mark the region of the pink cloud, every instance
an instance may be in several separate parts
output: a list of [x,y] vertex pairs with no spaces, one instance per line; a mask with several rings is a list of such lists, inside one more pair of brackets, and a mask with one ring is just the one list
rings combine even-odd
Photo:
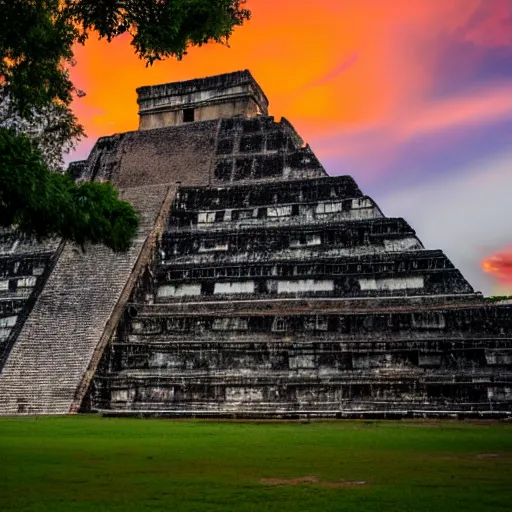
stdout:
[[498,87],[483,88],[469,95],[425,102],[422,108],[405,120],[402,125],[397,131],[406,137],[421,135],[457,127],[495,122],[505,118],[512,118],[512,82]]

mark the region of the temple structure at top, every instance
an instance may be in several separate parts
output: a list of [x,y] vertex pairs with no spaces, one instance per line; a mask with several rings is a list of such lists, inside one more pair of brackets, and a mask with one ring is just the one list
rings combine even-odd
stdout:
[[268,116],[268,100],[248,70],[211,77],[138,89],[139,130],[100,138],[86,161],[72,163],[68,171],[77,181],[110,180],[141,214],[141,226],[128,253],[116,254],[101,246],[88,246],[84,252],[58,239],[39,244],[10,230],[0,234],[0,414],[43,414],[94,411],[109,414],[266,417],[433,416],[508,416],[512,414],[512,305],[488,300],[476,292],[440,249],[426,249],[406,219],[386,217],[373,199],[365,195],[350,176],[330,176],[288,121]]
[[221,75],[182,82],[177,82],[154,86],[148,86],[137,89],[140,121],[139,129],[144,130],[179,125],[184,123],[240,116],[251,117],[268,114],[268,99],[250,73],[245,71],[240,71],[225,75]]

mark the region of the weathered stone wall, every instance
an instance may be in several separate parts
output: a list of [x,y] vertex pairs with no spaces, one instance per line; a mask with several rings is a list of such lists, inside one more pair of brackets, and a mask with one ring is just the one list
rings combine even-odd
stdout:
[[156,184],[180,183],[189,186],[231,182],[239,184],[311,177],[327,177],[325,171],[309,147],[303,146],[303,142],[286,120],[276,122],[271,116],[261,116],[253,119],[242,117],[190,123],[182,125],[143,131],[130,132],[100,138],[86,161],[76,163],[70,167],[69,172],[76,180],[108,180],[120,188],[126,188]]
[[[219,103],[211,102],[205,102],[204,104],[191,106],[184,106],[177,110],[167,111],[154,111],[147,115],[140,113],[140,119],[139,130],[150,130],[164,127],[181,125],[190,122],[206,121],[243,115],[252,117],[261,114],[261,111],[256,103],[250,98],[241,98],[230,101],[223,101]],[[193,118],[187,121],[185,110],[193,110]]]
[[[511,391],[510,352],[512,342],[508,330],[512,315],[512,308],[492,308],[481,305],[452,305],[451,309],[433,309],[426,311],[419,305],[395,311],[381,303],[380,310],[374,306],[371,314],[294,314],[250,316],[219,315],[213,306],[207,315],[204,311],[188,316],[169,311],[165,316],[143,310],[135,318],[127,318],[122,333],[115,340],[103,369],[96,382],[95,406],[110,412],[149,411],[154,413],[185,414],[299,415],[304,414],[330,415],[369,411],[427,414],[510,412]],[[317,309],[309,303],[310,313]]]
[[[159,185],[162,191],[179,181],[189,185],[203,185],[209,182],[210,171],[214,163],[218,121],[192,124],[172,129],[154,130],[146,132],[129,132],[99,139],[87,160],[71,164],[67,172],[77,181],[92,180],[110,180],[118,187],[124,189]],[[0,370],[25,322],[58,257],[59,240],[51,240],[40,243],[9,230],[4,230],[0,234]],[[97,275],[101,273],[101,261],[93,258],[87,271]],[[87,295],[81,295],[82,304],[79,300],[76,306],[86,309],[95,306],[87,303]]]
[[304,146],[303,142],[289,123],[284,118],[277,124],[272,116],[261,116],[253,118],[238,117],[229,119],[224,119],[220,122],[216,152],[217,156],[213,174],[214,182],[221,184],[228,182],[260,181],[322,177],[327,176],[326,172],[308,145]]
[[210,179],[211,169],[214,164],[216,140],[219,122],[215,120],[206,122],[188,124],[183,126],[144,131],[128,132],[98,139],[86,163],[70,168],[78,180],[107,180],[113,182],[119,188],[131,188],[141,186],[181,182],[185,185],[203,185],[208,183]]

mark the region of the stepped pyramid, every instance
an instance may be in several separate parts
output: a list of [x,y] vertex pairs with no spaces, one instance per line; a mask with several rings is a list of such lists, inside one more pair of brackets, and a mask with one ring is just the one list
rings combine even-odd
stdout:
[[77,180],[111,180],[142,215],[140,230],[127,254],[115,254],[101,246],[88,246],[84,252],[57,239],[38,244],[8,229],[0,234],[0,414],[63,414],[90,410],[109,415],[223,416],[227,417],[502,416],[512,415],[512,305],[493,302],[475,291],[441,250],[427,250],[404,218],[386,218],[373,199],[365,195],[350,176],[329,177],[315,155],[285,118],[278,121],[268,114],[268,99],[247,70],[234,73],[138,89],[140,129],[99,139],[87,160],[71,164],[68,171]]

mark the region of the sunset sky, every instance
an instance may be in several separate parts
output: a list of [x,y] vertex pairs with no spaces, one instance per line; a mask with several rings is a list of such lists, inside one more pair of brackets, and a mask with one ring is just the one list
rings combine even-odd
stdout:
[[98,136],[136,129],[138,124],[135,87],[188,79],[249,68],[268,96],[272,116],[288,118],[320,158],[330,175],[351,174],[366,194],[372,195],[387,216],[400,216],[409,221],[427,248],[442,248],[474,287],[486,294],[512,293],[512,0],[267,0],[248,0],[253,19],[235,31],[228,47],[213,45],[192,49],[182,62],[170,60],[148,68],[134,55],[128,39],[122,37],[109,44],[91,37],[84,47],[76,47],[77,66],[71,71],[74,82],[88,94],[75,102],[74,109],[89,135],[71,159],[85,158]]

